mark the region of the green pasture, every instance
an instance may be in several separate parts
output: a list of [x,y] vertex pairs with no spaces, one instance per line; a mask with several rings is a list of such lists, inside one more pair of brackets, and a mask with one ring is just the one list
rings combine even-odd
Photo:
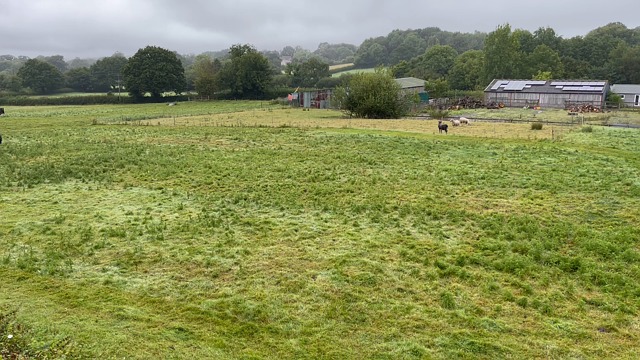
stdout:
[[333,65],[329,66],[329,70],[332,71],[338,70],[340,69],[353,67],[356,64],[352,63],[343,63],[345,64],[341,64]]
[[371,73],[375,72],[375,68],[368,68],[364,69],[353,69],[337,72],[332,74],[332,77],[339,77],[343,75],[350,74],[367,73]]
[[594,126],[562,126],[562,136],[551,136],[550,126],[536,132],[527,124],[473,123],[439,135],[435,120],[368,120],[344,118],[338,111],[286,109],[265,102],[227,102],[70,107],[6,107],[0,125],[4,141],[0,148],[0,349],[57,358],[142,359],[507,359],[635,359],[640,349],[640,130]]

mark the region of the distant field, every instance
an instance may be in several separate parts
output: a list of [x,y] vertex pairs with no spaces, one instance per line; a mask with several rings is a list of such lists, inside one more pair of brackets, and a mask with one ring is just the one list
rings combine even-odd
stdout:
[[347,63],[343,64],[333,65],[329,66],[329,69],[330,71],[337,70],[345,68],[348,68],[354,66],[354,63]]
[[375,68],[368,68],[366,69],[353,69],[339,72],[332,74],[332,77],[338,77],[342,75],[349,74],[364,73],[375,72]]
[[319,359],[635,359],[640,349],[640,130],[593,126],[545,126],[534,131],[529,124],[477,122],[439,134],[434,119],[377,120],[349,119],[334,111],[283,108],[266,102],[228,101],[167,104],[39,107],[6,107],[0,125],[4,141],[0,148],[0,351],[20,343],[19,348],[47,352],[48,358],[109,359]]

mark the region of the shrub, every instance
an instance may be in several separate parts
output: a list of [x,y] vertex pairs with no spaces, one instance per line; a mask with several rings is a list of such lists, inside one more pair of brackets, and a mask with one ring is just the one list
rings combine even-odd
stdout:
[[339,87],[335,90],[333,98],[334,103],[337,107],[348,115],[357,117],[375,119],[381,119],[400,118],[408,114],[414,102],[415,98],[402,92],[399,85],[390,74],[387,70],[378,69],[373,73],[359,73],[350,78],[346,86]]
[[589,133],[593,132],[593,127],[591,126],[585,126],[581,128],[581,132]]
[[531,130],[542,130],[543,126],[543,124],[539,122],[536,122],[531,124]]

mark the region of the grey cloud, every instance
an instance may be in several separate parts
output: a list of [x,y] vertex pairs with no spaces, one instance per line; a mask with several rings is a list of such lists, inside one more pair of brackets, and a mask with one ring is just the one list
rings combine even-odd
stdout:
[[631,11],[619,11],[637,7],[635,0],[617,0],[615,8],[592,0],[540,0],[533,2],[523,2],[511,0],[463,0],[452,2],[417,0],[364,0],[346,1],[326,0],[322,2],[305,0],[279,2],[260,0],[185,0],[178,2],[174,0],[38,0],[34,1],[2,0],[3,19],[0,23],[0,54],[26,55],[31,56],[60,54],[67,58],[108,56],[118,51],[130,56],[140,48],[149,45],[161,46],[184,54],[224,49],[236,43],[249,43],[262,50],[279,50],[288,45],[299,45],[313,51],[320,42],[361,44],[365,38],[383,36],[395,29],[435,27],[450,31],[471,32],[476,31],[491,32],[499,25],[509,23],[512,27],[533,31],[538,28],[549,26],[565,38],[580,35],[611,22],[621,22],[630,28],[640,26],[640,19]]

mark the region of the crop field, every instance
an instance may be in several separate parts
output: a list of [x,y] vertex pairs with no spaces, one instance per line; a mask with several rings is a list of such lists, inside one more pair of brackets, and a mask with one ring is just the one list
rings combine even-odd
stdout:
[[534,131],[529,124],[476,122],[439,135],[435,119],[376,120],[350,119],[335,111],[289,109],[263,102],[224,102],[110,106],[6,107],[0,125],[3,142],[0,146],[0,353],[42,354],[50,358],[149,359],[317,359],[635,359],[640,349],[640,130],[582,125],[545,126]]

